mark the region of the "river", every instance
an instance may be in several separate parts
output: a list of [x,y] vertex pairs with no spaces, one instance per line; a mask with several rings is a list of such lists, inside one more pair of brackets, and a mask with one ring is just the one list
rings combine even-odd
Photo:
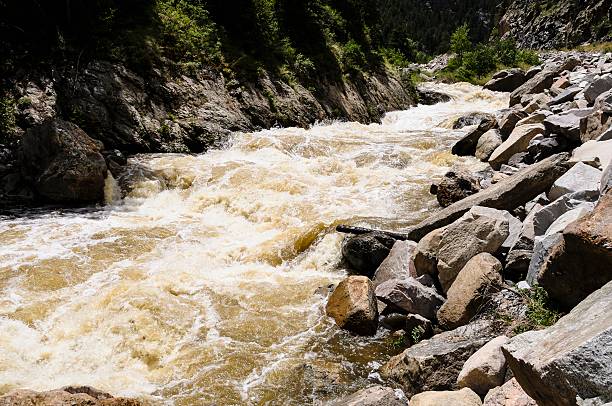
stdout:
[[279,405],[313,404],[361,388],[376,378],[376,367],[398,351],[389,333],[381,329],[375,338],[357,338],[338,330],[324,314],[326,287],[347,275],[340,265],[342,236],[334,231],[334,225],[345,223],[397,229],[422,219],[437,206],[428,191],[430,184],[454,165],[478,166],[474,159],[452,157],[448,149],[466,130],[451,130],[452,119],[471,111],[491,112],[507,106],[507,97],[464,84],[435,86],[454,97],[452,102],[388,113],[381,124],[334,123],[316,125],[309,129],[284,128],[234,135],[226,148],[199,155],[144,155],[131,158],[131,165],[155,176],[132,177],[132,190],[125,199],[82,210],[37,210],[0,217],[0,394],[15,388],[47,390],[73,384],[88,385],[119,395],[139,397],[158,404]]

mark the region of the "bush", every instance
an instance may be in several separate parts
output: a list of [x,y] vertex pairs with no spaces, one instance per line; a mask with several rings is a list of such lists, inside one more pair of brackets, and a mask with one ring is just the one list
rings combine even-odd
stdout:
[[381,56],[382,56],[386,63],[395,67],[402,68],[409,66],[411,62],[407,58],[402,52],[397,49],[393,48],[382,48],[379,52]]
[[519,63],[525,64],[530,66],[537,65],[541,63],[540,57],[539,57],[538,53],[532,50],[521,50],[519,51],[518,52],[517,59],[517,63],[521,64]]
[[341,52],[344,71],[347,72],[361,71],[366,65],[366,59],[365,55],[360,46],[357,42],[353,40],[349,40],[342,48],[342,52]]
[[493,48],[479,43],[474,50],[464,54],[463,61],[463,66],[469,74],[473,74],[480,78],[485,75],[496,69],[497,63],[497,59]]
[[0,143],[9,143],[15,130],[15,119],[14,104],[14,100],[8,97],[0,97]]
[[496,54],[499,61],[502,65],[509,66],[516,64],[519,51],[516,45],[516,41],[509,39],[511,40],[503,40],[497,41],[494,45]]
[[293,64],[293,69],[296,75],[300,78],[307,81],[311,80],[315,74],[316,68],[313,62],[307,57],[301,54],[297,54],[297,55]]
[[463,58],[464,54],[472,48],[472,44],[469,38],[469,29],[467,23],[458,28],[451,36],[450,43],[450,47],[451,51],[455,53],[460,60]]

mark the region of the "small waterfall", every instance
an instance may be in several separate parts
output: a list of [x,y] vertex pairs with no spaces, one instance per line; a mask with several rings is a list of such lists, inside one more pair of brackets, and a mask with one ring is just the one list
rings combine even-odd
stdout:
[[121,200],[121,190],[117,182],[110,171],[107,171],[107,176],[105,180],[104,191],[104,198],[105,204],[109,205]]

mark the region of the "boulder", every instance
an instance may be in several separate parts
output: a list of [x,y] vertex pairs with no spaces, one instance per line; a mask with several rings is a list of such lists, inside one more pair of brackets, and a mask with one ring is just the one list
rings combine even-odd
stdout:
[[455,121],[453,125],[453,129],[459,129],[463,128],[467,126],[478,125],[484,120],[495,122],[495,118],[492,114],[481,112],[471,112],[473,113],[468,113],[460,117]]
[[563,238],[561,234],[555,233],[544,237],[536,238],[535,241],[533,252],[529,265],[526,280],[532,286],[538,283],[538,277],[541,270],[543,268],[551,255],[563,246]]
[[561,233],[571,223],[585,216],[591,212],[595,204],[589,203],[585,203],[565,213],[555,220],[550,226],[544,235],[547,236],[556,233]]
[[395,390],[391,388],[378,385],[377,385],[364,389],[363,389],[343,398],[329,403],[330,406],[408,406],[408,401],[401,391]]
[[593,212],[566,226],[563,232],[561,240],[554,245],[541,265],[532,272],[530,263],[530,273],[537,275],[537,283],[548,291],[549,297],[565,308],[571,308],[591,293],[612,280],[612,191],[609,191],[601,197]]
[[480,159],[481,161],[486,162],[494,151],[502,144],[502,140],[501,133],[496,129],[491,129],[482,135],[478,141],[475,153],[476,158]]
[[466,324],[474,317],[492,294],[500,290],[503,282],[501,276],[502,266],[500,262],[489,253],[483,252],[471,258],[459,273],[447,293],[447,300],[440,308],[437,314],[438,322],[443,329],[453,329]]
[[602,177],[600,181],[600,195],[604,195],[608,190],[612,189],[612,162],[611,162],[602,173]]
[[608,113],[600,111],[596,111],[580,119],[580,136],[579,138],[580,142],[584,143],[588,141],[597,139],[612,127],[612,116]]
[[425,220],[409,229],[406,234],[410,240],[418,241],[433,230],[446,226],[459,218],[474,206],[482,206],[505,210],[513,210],[534,198],[543,192],[548,191],[552,185],[568,168],[567,164],[568,154],[564,153],[552,156],[523,169],[511,176],[483,190],[437,212]]
[[544,109],[548,108],[548,104],[552,99],[552,97],[546,94],[542,93],[541,94],[531,95],[527,95],[524,99],[526,100],[522,103],[525,107],[521,111],[527,114],[530,114],[538,110]]
[[444,103],[448,102],[452,100],[451,96],[447,94],[427,89],[421,89],[417,89],[418,95],[418,100],[419,104],[426,105],[434,105],[440,103]]
[[530,124],[540,124],[549,116],[553,114],[547,110],[537,110],[531,114],[527,117],[517,122],[516,126],[520,126]]
[[509,235],[509,223],[503,211],[484,207],[476,206],[459,219],[444,230],[440,243],[437,258],[438,277],[444,292],[448,291],[460,271],[472,257],[483,252],[494,253],[498,250]]
[[588,109],[574,109],[547,117],[543,123],[548,133],[559,134],[571,141],[578,142],[580,139],[581,129],[581,119],[593,113],[592,109],[586,108]]
[[378,312],[376,299],[373,286],[370,280],[364,276],[350,276],[340,282],[330,297],[326,307],[326,314],[334,319],[339,327],[360,335],[375,335],[378,323]]
[[466,171],[449,171],[444,176],[440,183],[437,186],[436,196],[439,203],[442,207],[446,207],[457,201],[461,200],[468,196],[478,192],[480,188],[478,180],[473,175]]
[[570,163],[574,163],[581,162],[599,169],[605,169],[612,160],[612,140],[606,141],[600,141],[590,140],[574,150],[570,159]]
[[395,279],[387,281],[381,284],[376,288],[375,293],[378,299],[394,309],[407,313],[418,314],[428,319],[435,319],[438,310],[444,301],[444,298],[434,289],[421,284],[413,278]]
[[569,194],[566,194],[545,206],[540,208],[533,216],[533,227],[535,236],[543,236],[555,220],[567,212],[581,206],[586,202],[591,203],[595,202],[599,197],[599,193],[595,190],[589,191],[581,191]]
[[490,322],[482,320],[454,330],[438,334],[429,339],[412,346],[399,355],[393,357],[379,369],[381,377],[389,382],[402,388],[408,397],[423,391],[442,390],[451,390],[456,388],[456,381],[462,366],[468,358],[491,339],[496,336]]
[[410,241],[396,241],[388,255],[383,261],[376,271],[372,281],[375,288],[382,283],[388,280],[395,279],[404,279],[410,277],[416,278],[418,276],[414,265],[413,258],[417,243]]
[[562,176],[555,181],[548,194],[549,199],[553,201],[566,194],[581,191],[595,191],[599,190],[599,183],[602,175],[601,171],[583,163],[581,162],[576,164]]
[[109,394],[87,386],[82,386],[78,387],[73,386],[55,390],[40,392],[24,389],[14,390],[0,397],[0,406],[31,405],[74,406],[137,406],[145,404],[138,400],[120,397],[114,397]]
[[502,139],[506,139],[512,132],[519,121],[527,117],[527,113],[514,109],[507,109],[499,112],[497,120],[499,125],[499,130],[502,136]]
[[459,374],[457,382],[458,386],[464,388],[469,388],[480,395],[486,395],[490,390],[503,384],[506,372],[506,361],[500,348],[507,343],[509,339],[505,336],[500,336],[490,341],[477,351],[467,360]]
[[526,82],[526,77],[525,72],[520,69],[510,69],[499,72],[493,76],[491,80],[486,83],[483,87],[486,89],[493,91],[506,92],[511,92],[515,90]]
[[527,332],[512,338],[502,349],[510,368],[521,387],[541,406],[572,406],[577,404],[577,400],[601,397],[605,401],[612,401],[612,353],[610,345],[612,341],[612,281],[586,298],[569,313],[552,326],[544,330]]
[[522,97],[527,94],[541,93],[552,86],[554,82],[554,78],[558,76],[565,70],[571,71],[582,62],[574,57],[570,57],[563,62],[547,65],[538,73],[518,88],[511,93],[510,100],[510,106],[520,103]]
[[379,312],[381,315],[379,321],[379,325],[384,328],[391,331],[395,331],[404,330],[406,323],[406,315],[399,313],[390,313],[381,311],[379,305]]
[[342,253],[343,257],[348,263],[352,269],[365,276],[372,277],[380,265],[389,254],[396,240],[383,233],[374,232],[355,236],[347,238],[342,247]]
[[495,120],[487,119],[483,119],[477,127],[469,132],[461,139],[456,142],[452,147],[451,151],[454,155],[463,156],[467,156],[474,155],[478,141],[482,135],[491,129],[495,126],[496,122]]
[[410,314],[406,316],[406,321],[404,329],[409,336],[412,342],[412,344],[416,344],[418,340],[413,340],[412,338],[413,334],[417,335],[421,339],[427,339],[433,336],[433,329],[432,322],[424,317],[417,314]]
[[421,276],[424,275],[437,275],[437,255],[444,230],[444,228],[440,228],[432,231],[421,239],[417,245],[417,246],[414,258],[414,262],[417,274]]
[[504,269],[504,276],[508,279],[516,281],[526,277],[533,252],[535,235],[534,219],[536,213],[543,207],[537,203],[530,210],[522,224],[518,236],[510,249],[506,258],[506,263]]
[[561,91],[571,86],[571,82],[569,80],[566,76],[562,76],[556,80],[553,84],[551,88],[551,90],[557,91]]
[[540,66],[534,66],[530,68],[529,68],[526,73],[526,79],[528,80],[532,79],[536,75],[542,71],[542,67]]
[[515,128],[507,139],[499,146],[494,150],[489,159],[489,164],[495,169],[499,169],[502,164],[507,163],[510,158],[515,154],[527,151],[527,149],[531,140],[538,135],[544,134],[546,130],[543,124],[533,124]]
[[537,403],[528,395],[525,392],[518,383],[515,378],[513,378],[501,386],[490,390],[485,397],[483,405],[486,406],[537,406]]
[[447,406],[451,405],[456,406],[481,406],[482,404],[479,396],[471,390],[466,388],[456,391],[429,391],[420,393],[412,397],[410,401],[410,406]]
[[107,174],[107,165],[101,153],[102,147],[100,143],[92,139],[76,125],[62,120],[56,119],[28,129],[22,140],[22,149],[21,166],[24,177],[30,181],[39,195],[44,199],[55,202],[67,202],[80,203],[100,201],[104,200],[104,187]]
[[599,95],[596,99],[593,107],[595,111],[596,110],[609,111],[612,105],[612,89],[611,89]]
[[590,83],[584,90],[584,94],[585,98],[589,104],[594,104],[598,96],[612,89],[612,75],[607,74],[597,78]]
[[556,96],[548,103],[550,106],[557,105],[568,102],[573,100],[576,95],[582,91],[581,87],[574,86],[576,87],[571,87],[564,90],[558,95]]
[[540,135],[533,138],[526,149],[531,161],[538,162],[552,155],[568,151],[571,147],[571,143],[564,137],[556,134],[552,134],[549,136]]

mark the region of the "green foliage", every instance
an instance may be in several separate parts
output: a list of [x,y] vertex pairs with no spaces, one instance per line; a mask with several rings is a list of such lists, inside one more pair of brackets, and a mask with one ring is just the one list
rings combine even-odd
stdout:
[[500,40],[494,43],[495,52],[497,56],[499,61],[502,65],[509,66],[513,65],[516,62],[519,55],[519,51],[514,40],[508,39],[510,40]]
[[406,347],[408,343],[407,342],[406,336],[403,334],[398,336],[397,336],[393,339],[392,344],[393,348],[398,349],[402,349]]
[[361,71],[366,65],[366,58],[364,53],[359,44],[355,41],[351,39],[342,47],[341,54],[341,60],[343,68],[345,72],[350,72]]
[[467,53],[472,47],[472,43],[469,37],[469,29],[466,23],[455,30],[450,39],[450,50],[455,53],[457,58],[461,61],[465,53]]
[[545,328],[551,326],[557,322],[561,316],[561,314],[551,306],[547,292],[541,287],[535,286],[529,290],[520,290],[519,292],[523,299],[527,303],[526,320],[527,321],[515,327],[514,332],[517,334],[527,331]]
[[13,99],[7,96],[3,96],[5,97],[0,97],[0,143],[9,143],[15,130],[15,104]]
[[404,68],[410,65],[411,63],[403,53],[397,49],[393,48],[382,48],[379,52],[383,58],[386,63],[394,67],[400,68]]
[[478,44],[473,51],[467,52],[463,55],[463,64],[462,66],[466,71],[469,76],[474,75],[479,78],[496,69],[498,61],[494,48],[482,44]]
[[425,333],[425,329],[421,326],[416,326],[418,327],[414,327],[410,333],[411,340],[412,344],[416,344],[421,341],[422,338],[424,333]]
[[528,66],[532,66],[537,65],[541,63],[540,57],[539,57],[538,53],[532,50],[524,49],[524,50],[518,50],[516,62],[518,64],[523,64]]

